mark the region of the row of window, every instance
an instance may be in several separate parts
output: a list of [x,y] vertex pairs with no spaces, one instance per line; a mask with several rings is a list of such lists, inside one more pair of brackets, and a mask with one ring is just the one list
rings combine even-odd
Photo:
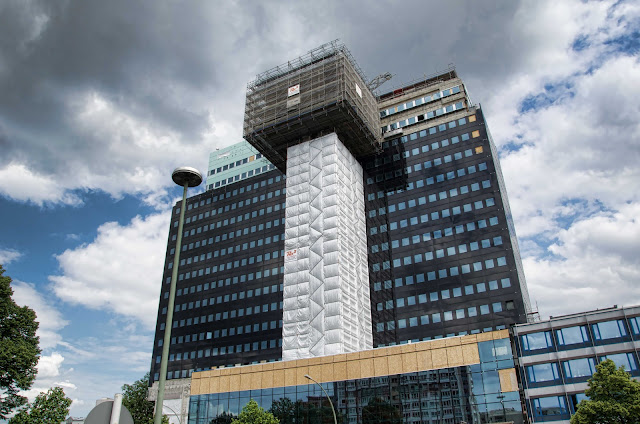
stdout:
[[562,349],[582,347],[594,343],[610,340],[615,341],[622,339],[629,338],[629,327],[633,335],[640,336],[640,317],[633,317],[628,319],[628,323],[623,319],[600,322],[588,325],[583,325],[563,328],[552,331],[545,331],[526,334],[520,336],[520,339],[523,352],[533,352],[543,350],[549,350],[556,347]]
[[[502,256],[503,257],[492,258],[467,264],[431,271],[427,273],[427,278],[430,282],[432,275],[435,279],[436,274],[438,279],[457,276],[461,274],[467,274],[471,272],[478,272],[484,270],[507,265],[506,257]],[[409,265],[420,262],[421,260],[417,260],[412,256],[407,256],[401,259],[393,259],[393,267],[396,268]],[[371,271],[374,272],[390,269],[390,261],[384,261],[382,264],[378,263],[372,264]]]
[[213,175],[233,168],[253,161],[261,158],[264,156],[260,153],[239,160],[226,165],[224,165],[215,169],[210,170],[209,175]]
[[[469,133],[465,133],[459,136],[455,136],[450,139],[444,139],[440,141],[435,141],[430,144],[423,144],[419,147],[404,151],[403,156],[405,158],[420,156],[430,150],[434,150],[451,145],[455,145],[461,141],[467,141],[471,138],[477,138],[480,134],[478,130]],[[453,153],[453,157],[451,154],[438,158],[433,159],[433,166],[431,162],[425,163],[425,168],[428,168],[450,162],[454,159],[458,160],[462,158],[462,151],[467,158],[473,154],[471,149],[457,151]],[[401,157],[399,153],[391,155],[391,157],[387,156],[375,159],[373,162],[369,162],[368,168],[377,167],[391,163],[391,161],[400,161]],[[424,136],[426,136],[426,129],[412,134]],[[482,153],[482,148],[478,153]]]
[[[209,245],[237,237],[248,234],[251,232],[260,232],[266,229],[275,228],[284,224],[284,217],[283,219],[271,221],[265,224],[261,223],[256,226],[246,227],[247,230],[238,230],[222,234],[215,237],[211,237],[208,239],[204,239],[189,243],[185,243],[182,247],[183,252],[204,246]],[[175,248],[172,248],[170,252],[171,256],[175,252]],[[262,238],[254,241],[256,244]]]
[[465,109],[464,101],[459,101],[454,104],[450,104],[446,106],[429,111],[425,113],[392,123],[382,127],[382,132],[384,133],[398,129],[421,122],[445,115],[446,114]]
[[[285,202],[264,208],[256,209],[251,212],[244,213],[244,217],[241,213],[236,217],[226,219],[194,228],[185,231],[183,235],[185,237],[191,236],[212,230],[221,228],[221,227],[234,225],[237,222],[239,222],[274,212],[278,211],[285,208]],[[259,231],[263,228],[265,224],[259,224],[258,229],[256,226],[248,227],[250,226],[235,231],[236,235],[244,234],[245,235],[251,232]],[[224,234],[216,237],[217,241],[226,239]],[[272,222],[266,222],[266,228],[271,228]],[[273,225],[275,226],[279,225],[278,220],[274,220]],[[229,238],[232,238],[231,234],[234,233],[233,231],[229,234]],[[284,218],[282,218],[282,224],[284,224]]]
[[[460,215],[464,212],[470,212],[474,210],[479,210],[484,209],[485,204],[489,207],[494,206],[495,202],[494,198],[488,198],[484,200],[479,200],[461,205],[443,209],[442,210],[411,217],[397,221],[393,221],[389,223],[389,229],[394,230],[401,228],[405,228],[410,225],[411,226],[441,219],[450,218],[451,216]],[[384,215],[386,212],[385,208],[381,208],[377,211],[372,209],[368,217],[373,218],[377,214]],[[417,200],[419,205],[426,203],[426,198],[422,197]],[[389,211],[396,212],[396,205],[390,205]],[[397,204],[403,206],[403,208],[398,210],[404,210],[404,201]],[[415,201],[408,201],[409,205],[415,204]],[[490,225],[497,225],[497,217],[496,222]]]
[[[232,302],[238,300],[249,299],[255,296],[268,295],[282,290],[282,284],[276,284],[269,286],[269,285],[259,288],[244,290],[214,297],[202,299],[175,305],[175,310],[176,312],[200,308],[201,307],[211,306],[228,302]],[[185,288],[183,293],[187,294],[188,290]],[[213,282],[211,287],[215,287],[215,282]],[[224,284],[223,279],[218,282]],[[208,283],[206,285],[208,289]]]
[[436,100],[447,97],[451,95],[456,94],[460,92],[460,86],[455,86],[432,93],[422,97],[417,98],[396,106],[393,106],[387,109],[380,111],[380,118],[410,109]]
[[[415,188],[421,188],[427,185],[427,186],[465,176],[473,174],[478,171],[475,164],[466,168],[462,168],[450,171],[424,179],[419,179],[415,181]],[[382,181],[382,179],[393,179],[398,173],[402,174],[402,170],[398,170],[394,171],[389,171],[384,174],[378,174],[375,178],[376,182]],[[369,176],[367,179],[367,184],[373,184],[374,178]],[[483,161],[481,170],[486,170],[487,168],[486,164]],[[411,173],[411,168],[407,168],[407,173]],[[481,147],[477,147],[476,150],[481,149]],[[408,189],[403,191],[408,191]]]
[[[227,270],[244,266],[248,264],[259,263],[284,255],[284,250],[275,251],[266,253],[263,255],[259,255],[243,259],[199,269],[184,273],[180,273],[177,280],[180,281],[205,275],[213,274]],[[277,266],[274,268],[255,272],[255,279],[265,278],[271,275],[276,275],[284,272],[284,267],[280,267],[279,271]],[[246,274],[246,280],[251,282],[254,278],[254,273]],[[242,282],[242,278],[244,275],[240,277]]]
[[[226,248],[223,248],[219,250],[211,251],[180,260],[180,265],[187,265],[208,259],[215,258],[222,256],[228,255],[257,247],[259,247],[273,243],[277,243],[281,239],[281,235],[275,235],[264,238],[254,240]],[[207,244],[207,240],[202,240],[202,247]],[[209,238],[209,244],[213,243],[213,238]],[[169,263],[168,267],[172,269],[172,263]],[[199,242],[195,243],[199,245]]]
[[[408,208],[416,207],[418,205],[424,205],[428,202],[431,203],[450,198],[456,197],[459,195],[468,193],[491,187],[491,180],[483,180],[483,181],[461,186],[455,187],[451,189],[433,193],[423,196],[401,202],[391,204],[388,209],[384,207],[379,208],[378,211],[373,214],[370,213],[370,217],[377,215],[384,215],[388,212],[390,213]],[[414,183],[412,182],[407,185],[407,191],[414,189]],[[376,193],[370,193],[367,199],[372,200],[376,197]],[[377,192],[377,197],[380,198],[385,195],[383,191]],[[494,205],[486,205],[490,207]],[[421,182],[422,180],[417,181]]]
[[[219,193],[205,199],[198,200],[188,203],[187,207],[187,211],[190,211],[217,201],[229,198],[247,192],[276,183],[286,178],[283,174],[278,176],[263,180],[259,182],[251,183],[247,185],[227,192]],[[180,215],[180,207],[175,208],[175,215]]]
[[[390,310],[407,306],[413,306],[417,304],[422,304],[427,303],[427,299],[432,302],[438,301],[440,297],[442,300],[450,299],[453,294],[453,298],[462,296],[462,287],[457,287],[455,288],[432,292],[428,294],[426,293],[404,297],[396,298],[395,305],[392,299],[377,303],[376,308],[377,311]],[[471,291],[473,294],[473,285],[466,286],[471,287]],[[496,289],[498,288],[496,280],[492,281],[496,284]],[[513,309],[513,304],[510,304],[511,308],[506,309]],[[486,283],[479,283],[483,285]]]
[[[224,355],[244,352],[259,351],[272,348],[281,347],[282,343],[282,338],[262,341],[228,346],[201,350],[189,352],[189,358],[185,357],[186,353],[182,355],[182,359],[193,359],[198,358]],[[194,370],[193,369],[185,370],[168,371],[167,375],[167,379],[185,378],[190,377]],[[160,378],[157,372],[154,377],[156,380]],[[204,370],[199,367],[198,371]],[[206,370],[210,368],[203,369]]]
[[[493,310],[493,313],[502,312],[504,308],[502,302],[495,302],[490,305],[488,304],[457,309],[452,311],[447,311],[417,316],[404,319],[394,320],[376,324],[376,331],[381,332],[386,330],[389,331],[422,325],[436,324],[444,321],[448,321],[473,317],[480,315],[489,315]],[[507,309],[513,309],[513,302],[510,302]]]
[[477,121],[475,115],[470,115],[468,117],[450,121],[442,124],[419,131],[402,136],[398,138],[383,142],[383,148],[386,149],[391,146],[394,146],[398,144],[398,142],[405,143],[411,140],[415,140],[419,137],[423,137],[427,135],[427,134],[432,135],[438,132],[443,132],[445,131],[467,123],[467,120],[469,123]]
[[259,168],[253,169],[231,177],[224,179],[215,182],[215,184],[210,184],[208,188],[210,189],[214,188],[218,188],[234,182],[260,174],[275,169],[275,165],[269,164]]
[[[218,215],[233,210],[261,202],[286,194],[286,187],[281,190],[280,189],[268,192],[236,202],[228,204],[222,207],[217,208],[213,208],[209,211],[191,216],[185,218],[185,224],[187,224]],[[176,220],[173,224],[174,228],[178,226],[178,221]]]
[[[527,380],[530,385],[535,385],[541,383],[551,383],[555,382],[560,385],[563,380],[581,379],[585,380],[593,375],[596,370],[596,357],[588,357],[568,360],[560,362],[560,368],[556,362],[538,364],[525,367],[525,371]],[[611,359],[615,363],[617,367],[623,367],[627,371],[633,373],[638,372],[638,362],[634,352],[621,353],[599,356],[599,360]],[[562,375],[559,371],[562,370]]]
[[[391,240],[392,248],[396,247],[409,245],[409,242],[416,244],[421,242],[420,237],[424,243],[434,238],[435,239],[451,236],[454,234],[453,227],[449,227],[442,230],[436,230],[432,232],[423,233],[422,235],[414,235],[410,238],[407,237],[400,240]],[[464,232],[466,226],[466,231],[474,231],[476,228],[487,228],[487,219],[477,220],[477,227],[476,226],[476,222],[470,222],[465,225],[459,225],[455,226],[455,234],[459,234]],[[390,267],[389,261],[386,261],[381,264],[377,263],[372,265],[372,270],[376,271],[380,271],[380,266],[384,269],[389,269]],[[490,225],[493,226],[498,224],[497,217],[491,217],[489,220]],[[381,251],[389,245],[382,243],[379,250]],[[424,258],[430,261],[434,257]],[[420,259],[416,259],[416,262],[420,262]],[[394,261],[401,260],[399,259],[395,259]]]
[[[383,289],[392,289],[394,286],[399,287],[412,285],[415,283],[421,283],[425,282],[425,273],[420,273],[396,278],[393,282],[390,280],[386,280],[383,282],[374,282],[374,291],[379,291]],[[495,290],[499,289],[498,280],[492,280],[487,283],[483,282],[475,284],[475,293],[483,293],[487,291],[487,286],[489,290]],[[507,288],[511,287],[511,283],[510,278],[504,278],[499,281],[502,288]],[[465,295],[474,295],[474,285],[466,285],[464,288]],[[452,291],[453,297],[458,297],[462,296],[462,288],[453,288]],[[429,295],[431,301],[438,301],[438,292],[434,292]],[[435,279],[435,271],[431,276],[426,275],[427,278]],[[422,300],[422,297],[419,297],[419,303],[425,303],[426,299]],[[443,290],[443,292],[449,293],[449,290]],[[426,296],[426,294],[420,296]],[[444,295],[442,298],[445,299]],[[447,299],[451,297],[446,297]]]

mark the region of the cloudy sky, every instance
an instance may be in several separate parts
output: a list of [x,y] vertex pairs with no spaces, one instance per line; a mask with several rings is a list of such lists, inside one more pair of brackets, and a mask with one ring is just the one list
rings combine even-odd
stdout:
[[7,0],[0,3],[0,261],[12,278],[16,301],[37,310],[43,354],[32,394],[58,384],[74,399],[71,414],[84,417],[98,398],[118,393],[120,386],[142,377],[148,369],[171,206],[182,192],[170,180],[171,169],[184,163],[205,171],[210,151],[241,141],[245,86],[256,74],[338,37],[347,45],[369,78],[388,71],[395,75],[382,89],[388,89],[455,64],[474,101],[481,104],[501,155],[501,161],[518,233],[531,297],[542,317],[618,305],[640,304],[640,68],[640,3],[631,1],[450,1],[169,1],[57,1]]

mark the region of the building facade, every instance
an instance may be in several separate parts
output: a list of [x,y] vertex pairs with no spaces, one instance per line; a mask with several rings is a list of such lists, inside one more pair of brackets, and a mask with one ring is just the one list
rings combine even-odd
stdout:
[[580,401],[586,398],[587,381],[596,370],[595,365],[605,359],[611,359],[619,366],[623,366],[633,377],[638,378],[640,374],[638,351],[640,347],[640,306],[624,308],[613,308],[556,317],[540,322],[516,325],[512,330],[521,379],[527,404],[528,413],[532,422],[550,422],[568,424]]
[[[463,83],[452,69],[375,98],[377,114],[344,121],[352,108],[368,109],[369,93],[356,66],[349,72],[350,56],[343,48],[320,52],[330,59],[336,54],[344,57],[321,68],[317,59],[300,59],[300,71],[270,71],[248,96],[245,128],[258,128],[258,115],[270,116],[257,107],[250,111],[250,97],[271,96],[286,105],[287,121],[271,123],[247,137],[255,146],[237,145],[211,154],[206,192],[187,200],[167,377],[183,401],[193,372],[293,358],[283,353],[283,332],[285,351],[312,357],[503,330],[512,324],[526,322],[530,308],[515,232],[496,152],[481,109],[470,103]],[[304,80],[309,65],[313,76],[343,72],[350,90],[338,96],[354,100],[352,106],[331,106],[325,116],[307,116],[320,110],[306,96]],[[180,206],[173,206],[158,313],[150,382],[158,379]],[[292,149],[319,150],[301,181]],[[313,143],[329,138],[338,159],[329,161],[327,153]],[[277,90],[290,84],[291,75],[302,78],[280,97]],[[334,133],[322,130],[322,125],[336,125]],[[311,141],[300,135],[312,127]],[[319,262],[311,268],[309,260],[315,253]],[[279,170],[265,160],[267,156],[277,162]],[[290,117],[294,107],[304,115]],[[368,134],[374,122],[380,132]],[[318,216],[310,220],[309,210],[317,210]],[[289,181],[284,172],[297,174]],[[299,137],[289,144],[287,137]],[[279,124],[287,129],[274,130]]]
[[210,154],[206,182],[206,188],[209,190],[222,187],[233,183],[271,170],[275,168],[263,155],[250,145],[246,143],[238,143],[231,146],[216,150]]

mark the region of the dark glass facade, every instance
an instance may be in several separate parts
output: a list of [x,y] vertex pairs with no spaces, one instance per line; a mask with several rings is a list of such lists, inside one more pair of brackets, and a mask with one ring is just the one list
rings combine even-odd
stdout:
[[[404,135],[385,140],[382,154],[362,160],[365,173],[365,210],[367,225],[374,347],[503,329],[511,324],[526,322],[528,302],[514,231],[495,150],[480,110],[474,108],[438,118],[439,125],[426,126],[424,122],[404,128]],[[221,366],[281,360],[282,297],[284,234],[285,179],[279,171],[274,170],[188,199],[167,378],[185,378],[195,371]],[[179,212],[177,204],[173,209],[153,354],[152,379],[157,381]]]
[[439,125],[412,132],[406,127],[403,136],[384,142],[384,154],[365,162],[371,293],[374,328],[374,342],[376,346],[503,329],[514,323],[526,322],[526,301],[521,289],[519,274],[519,256],[512,243],[513,235],[509,227],[510,216],[502,192],[497,160],[480,109],[473,115],[447,121]]
[[[233,364],[242,364],[281,359],[282,289],[285,188],[284,178],[278,170],[273,171],[189,198],[187,204],[178,277],[168,370],[168,379],[189,377],[192,371]],[[169,290],[177,233],[180,203],[173,207],[153,353],[152,380],[157,380],[163,341]]]

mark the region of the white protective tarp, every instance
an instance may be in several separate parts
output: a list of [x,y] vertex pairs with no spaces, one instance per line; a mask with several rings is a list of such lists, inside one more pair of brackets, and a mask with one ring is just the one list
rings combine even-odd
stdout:
[[372,348],[372,338],[363,178],[362,167],[333,133],[289,148],[287,154],[284,297],[283,316],[283,361],[358,351]]

